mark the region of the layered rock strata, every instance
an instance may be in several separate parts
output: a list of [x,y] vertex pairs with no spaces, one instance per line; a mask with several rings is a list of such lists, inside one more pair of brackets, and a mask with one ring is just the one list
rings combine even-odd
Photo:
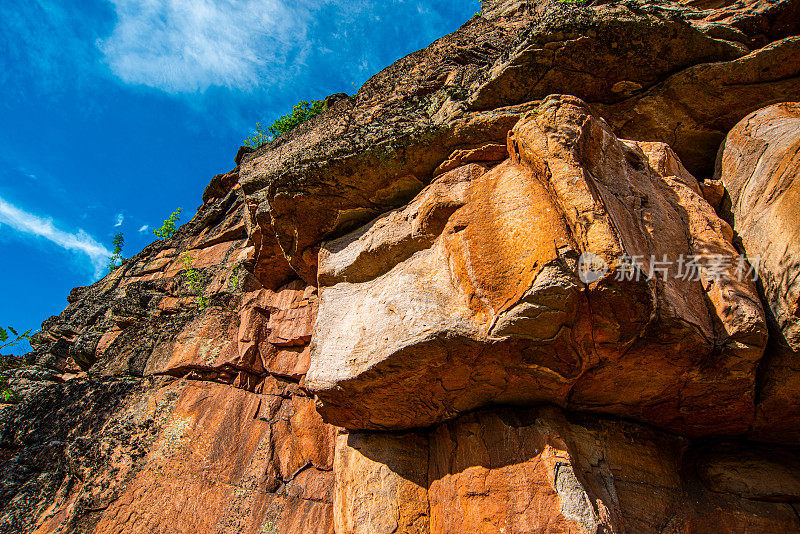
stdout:
[[[249,271],[245,201],[235,171],[213,178],[196,216],[170,239],[153,243],[97,284],[71,291],[68,308],[59,316],[47,320],[34,340],[36,367],[11,371],[11,386],[25,394],[21,404],[0,406],[0,474],[2,480],[0,532],[134,532],[251,533],[273,532],[332,533],[333,457],[336,429],[321,420],[312,397],[300,386],[309,363],[309,342],[317,306],[317,290],[295,278],[275,289],[264,288]],[[203,281],[202,295],[188,283],[187,254],[190,267],[199,272]]]

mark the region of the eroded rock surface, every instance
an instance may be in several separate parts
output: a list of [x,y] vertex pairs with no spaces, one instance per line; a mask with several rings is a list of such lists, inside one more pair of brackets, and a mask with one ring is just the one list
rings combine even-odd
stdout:
[[241,159],[241,182],[262,235],[274,235],[290,264],[308,283],[315,283],[318,245],[323,238],[338,237],[391,208],[403,205],[434,179],[435,169],[455,150],[469,150],[504,141],[505,134],[528,104],[553,93],[570,93],[596,106],[622,138],[669,143],[692,172],[710,176],[717,147],[732,126],[750,112],[774,102],[800,99],[800,65],[797,53],[800,11],[796,0],[735,2],[727,0],[709,5],[699,2],[568,2],[543,0],[483,2],[483,16],[474,17],[457,31],[404,58],[370,79],[354,97],[339,100],[324,114]]
[[800,358],[800,321],[798,317],[800,302],[800,286],[797,279],[800,266],[800,219],[798,215],[798,201],[800,193],[800,103],[782,103],[762,109],[746,117],[731,130],[720,150],[717,175],[727,190],[722,209],[726,217],[734,224],[740,245],[756,266],[760,275],[760,286],[770,316],[771,340],[762,369],[760,398],[754,432],[763,439],[800,442],[800,435],[795,422],[800,413],[800,395],[798,374]]
[[[703,198],[698,184],[666,145],[620,140],[575,97],[550,97],[534,112],[524,116],[509,134],[509,159],[489,170],[475,163],[443,174],[403,209],[389,213],[353,233],[323,245],[320,254],[320,311],[315,327],[308,386],[321,398],[325,417],[346,428],[403,429],[432,424],[491,403],[548,403],[633,417],[688,435],[745,431],[751,423],[756,370],[766,344],[766,325],[753,282],[735,276],[739,256],[731,243],[732,231]],[[589,284],[579,277],[579,258],[601,258],[609,269]],[[680,278],[676,263],[692,256],[699,267],[698,280]],[[634,273],[623,277],[620,263],[626,255],[639,261]],[[726,265],[724,274],[712,271],[711,261]]]
[[796,350],[800,349],[800,283],[797,279],[800,268],[800,213],[797,208],[800,197],[800,103],[782,103],[762,109],[746,117],[730,131],[721,150],[719,175],[728,193],[725,210],[730,213],[742,245],[750,257],[759,259],[760,276],[769,306],[785,343]]
[[[429,530],[376,528],[364,532],[496,533],[531,533],[710,532],[796,532],[800,527],[792,494],[797,480],[795,471],[774,470],[797,451],[773,451],[736,443],[705,445],[697,451],[689,440],[638,425],[600,418],[567,416],[557,408],[485,410],[454,420],[426,433],[387,437],[382,434],[357,433],[339,437],[336,452],[336,493],[348,497],[337,505],[337,525],[364,524],[363,518],[414,516],[419,524],[429,524]],[[364,480],[380,480],[384,485],[372,484],[373,492],[365,491],[361,485]],[[342,528],[337,533],[361,532],[355,529]]]
[[[36,367],[9,371],[11,386],[24,394],[22,404],[0,406],[0,478],[0,532],[184,533],[263,532],[326,534],[333,532],[333,457],[336,429],[321,420],[312,397],[300,386],[309,364],[309,343],[317,305],[316,289],[279,271],[269,288],[248,272],[255,248],[246,231],[244,200],[235,171],[213,178],[198,214],[171,239],[154,243],[94,286],[73,290],[63,314],[47,320],[33,342]],[[187,283],[187,254],[203,282],[201,292]]]

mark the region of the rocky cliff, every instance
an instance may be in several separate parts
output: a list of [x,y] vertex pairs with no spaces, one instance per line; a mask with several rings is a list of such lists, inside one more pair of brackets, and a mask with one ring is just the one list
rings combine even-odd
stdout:
[[[0,533],[323,533],[354,534],[800,532],[800,218],[800,2],[793,0],[580,2],[491,0],[463,27],[373,76],[354,96],[330,96],[327,111],[256,151],[240,150],[233,171],[212,178],[195,217],[170,239],[153,243],[99,283],[71,291],[65,312],[44,322],[26,366],[4,371],[22,402],[0,406]],[[202,289],[190,281],[189,266],[201,275]]]

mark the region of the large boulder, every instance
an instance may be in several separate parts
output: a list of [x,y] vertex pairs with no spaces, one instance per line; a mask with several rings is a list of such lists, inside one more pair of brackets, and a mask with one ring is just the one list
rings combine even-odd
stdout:
[[[521,120],[508,135],[509,159],[496,166],[469,164],[444,173],[404,208],[385,215],[346,236],[323,244],[320,254],[320,307],[312,339],[312,360],[306,383],[322,400],[321,412],[334,424],[357,429],[405,429],[433,424],[491,403],[549,403],[635,418],[689,435],[745,431],[751,422],[756,370],[766,342],[766,326],[753,281],[740,276],[741,259],[731,243],[732,231],[703,198],[697,183],[666,145],[620,140],[580,99],[555,95]],[[606,271],[586,271],[590,262],[600,262]],[[626,273],[626,257],[638,264]]]
[[764,108],[747,116],[730,131],[720,152],[718,176],[724,184],[729,196],[723,209],[728,213],[744,248],[750,257],[757,261],[765,296],[783,340],[794,350],[800,350],[800,226],[798,206],[800,199],[800,103],[783,103]]
[[723,214],[734,224],[739,244],[751,259],[759,272],[759,283],[770,319],[771,341],[761,373],[759,397],[754,433],[761,439],[800,442],[800,431],[797,423],[800,418],[800,284],[800,218],[797,211],[800,198],[800,103],[783,103],[764,108],[747,116],[729,132],[719,154],[717,174],[728,192],[722,206]]

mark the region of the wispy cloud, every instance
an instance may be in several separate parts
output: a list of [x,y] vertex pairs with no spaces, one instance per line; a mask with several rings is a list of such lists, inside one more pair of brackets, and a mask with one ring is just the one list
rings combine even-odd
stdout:
[[138,231],[140,233],[146,233],[149,229],[149,225],[144,225],[140,227]]
[[124,216],[122,213],[118,213],[116,217],[116,222],[114,225],[114,227],[119,227],[123,224],[124,220]]
[[82,229],[78,229],[76,233],[70,233],[57,228],[53,223],[52,219],[35,215],[25,211],[9,203],[0,197],[0,225],[4,224],[23,234],[44,238],[54,244],[67,250],[79,252],[87,255],[92,264],[96,276],[100,276],[111,252]]
[[[212,86],[245,89],[254,87],[262,74],[278,67],[284,77],[289,66],[300,63],[310,44],[305,36],[312,19],[311,10],[301,1],[267,0],[109,0],[116,11],[117,23],[109,38],[98,41],[98,45],[112,71],[126,83],[147,85],[170,93],[201,92]],[[333,0],[309,2],[317,7]]]
[[19,168],[18,171],[24,176],[30,180],[34,181],[38,181],[39,177],[35,174],[31,172],[30,172],[23,168]]

